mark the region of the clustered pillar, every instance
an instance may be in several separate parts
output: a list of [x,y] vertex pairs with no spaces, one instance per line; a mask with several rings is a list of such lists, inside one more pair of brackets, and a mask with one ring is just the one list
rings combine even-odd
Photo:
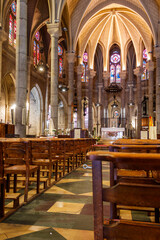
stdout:
[[73,113],[73,106],[74,90],[74,65],[75,57],[75,53],[67,53],[68,65],[68,84],[69,88],[68,93],[68,128],[71,129],[72,129]]
[[20,135],[20,137],[25,137],[26,135],[26,120],[25,118],[26,114],[26,110],[27,90],[27,0],[17,0],[17,19],[16,17],[17,23],[16,44],[16,104],[15,125],[15,133]]
[[126,101],[125,88],[125,83],[127,75],[127,72],[126,71],[122,71],[120,74],[121,82],[122,82],[122,86],[121,101],[122,114],[121,118],[122,116],[122,127],[125,127],[125,105]]
[[148,87],[149,91],[149,117],[150,115],[153,119],[153,102],[154,86],[154,63],[153,61],[149,61],[148,63],[147,61],[147,69],[149,73],[149,89]]
[[90,133],[92,133],[93,127],[93,114],[92,110],[93,94],[93,79],[95,75],[96,72],[94,70],[90,69],[89,72],[89,90],[88,94],[89,104],[89,113],[88,118],[89,116],[88,123],[88,129]]
[[82,128],[82,87],[81,78],[83,70],[83,66],[82,65],[78,65],[76,71],[77,69],[77,126],[78,128]]
[[2,79],[2,46],[4,41],[7,40],[7,34],[2,30],[0,30],[0,100],[1,98],[1,89],[2,81],[1,83]]
[[134,71],[134,73],[137,77],[137,107],[138,105],[137,114],[137,133],[136,131],[137,138],[140,138],[141,125],[142,117],[142,93],[141,80],[141,76],[143,72],[143,69],[141,67],[137,67]]
[[156,61],[156,122],[157,130],[157,134],[160,134],[160,47],[156,47],[155,49]]
[[58,130],[58,47],[59,29],[59,24],[57,23],[53,24],[48,24],[48,31],[51,36],[51,79],[50,96],[51,114],[51,118],[53,121],[53,128],[57,130]]

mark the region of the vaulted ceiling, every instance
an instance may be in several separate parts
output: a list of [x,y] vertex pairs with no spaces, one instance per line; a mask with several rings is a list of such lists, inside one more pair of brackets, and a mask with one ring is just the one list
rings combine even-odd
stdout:
[[69,25],[68,27],[70,32],[70,50],[76,50],[78,45],[79,55],[82,56],[87,46],[89,53],[90,67],[93,68],[94,57],[98,43],[102,46],[104,63],[104,68],[107,72],[108,64],[108,59],[110,47],[115,43],[118,44],[121,50],[122,64],[122,69],[126,70],[126,62],[127,50],[129,42],[132,41],[135,49],[137,62],[138,67],[141,63],[141,54],[143,45],[147,48],[149,54],[152,50],[152,45],[158,43],[158,25],[160,4],[160,0],[151,0],[153,1],[145,0],[100,0],[77,0],[75,1],[67,0],[65,9],[68,11]]

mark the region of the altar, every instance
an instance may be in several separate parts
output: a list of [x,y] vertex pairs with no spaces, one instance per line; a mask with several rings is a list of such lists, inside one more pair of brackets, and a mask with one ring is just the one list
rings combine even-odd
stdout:
[[123,138],[125,130],[125,128],[116,128],[112,127],[114,128],[101,128],[101,139],[106,139],[115,140],[121,138]]

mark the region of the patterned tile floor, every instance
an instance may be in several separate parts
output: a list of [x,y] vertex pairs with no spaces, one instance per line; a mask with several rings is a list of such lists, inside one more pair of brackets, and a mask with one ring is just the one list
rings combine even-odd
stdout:
[[[80,167],[69,175],[64,178],[44,193],[27,205],[26,205],[21,208],[15,213],[8,218],[2,223],[0,223],[0,240],[6,239],[29,240],[39,240],[43,239],[50,240],[48,239],[61,240],[65,239],[72,240],[93,240],[93,216],[92,193],[92,169],[84,169]],[[107,164],[104,167],[104,175],[105,179],[104,184],[108,185],[109,181],[109,170]],[[107,208],[109,206],[104,206]]]
[[[92,193],[92,169],[84,169],[80,167],[64,178],[44,193],[27,205],[24,206],[0,224],[0,240],[8,239],[23,240],[53,240],[93,240],[93,216]],[[121,210],[121,216],[129,219],[150,220],[146,212],[127,211]],[[107,186],[109,185],[109,166],[105,164],[103,166],[103,184]],[[106,217],[109,217],[109,204],[105,204],[104,209]]]

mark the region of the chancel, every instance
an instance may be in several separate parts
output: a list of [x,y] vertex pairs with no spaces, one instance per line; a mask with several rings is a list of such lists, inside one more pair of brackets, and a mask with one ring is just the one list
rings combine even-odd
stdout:
[[[131,206],[122,201],[120,197],[108,198],[108,191],[120,190],[120,196],[124,184],[128,195],[128,188],[135,184],[146,185],[141,191],[151,192],[147,184],[151,184],[154,189],[153,196],[154,200],[159,184],[159,167],[158,163],[160,134],[160,0],[154,0],[31,0],[0,0],[0,239],[50,239],[76,239],[99,240],[104,238],[127,239],[127,231],[124,227],[124,235],[118,220],[126,219],[125,226],[129,225],[129,220],[157,222],[159,228],[159,203],[151,204],[146,201],[145,206],[139,205],[134,197],[131,202]],[[98,194],[107,193],[107,197],[100,198],[110,203],[111,207],[105,204],[98,203],[105,212],[99,228],[95,226],[97,213],[97,201],[95,189],[98,189]],[[125,166],[122,162],[135,152],[134,167],[128,159]],[[149,233],[136,239],[134,234],[134,240],[148,239],[154,240],[160,237],[151,238]],[[99,181],[105,185],[110,186],[110,190],[103,190],[101,185],[96,182],[96,170]],[[140,154],[144,154],[150,163],[148,167],[144,166]],[[109,227],[112,222],[117,223],[118,228],[113,234]],[[112,153],[107,156],[108,151],[117,152],[124,152],[128,155]],[[102,153],[87,153],[93,150],[102,150]],[[158,227],[151,224],[150,232]],[[105,177],[103,182],[101,176],[101,167]],[[92,169],[93,171],[93,199],[92,196]],[[98,159],[105,161],[102,166]],[[100,228],[105,231],[99,233]],[[112,221],[105,220],[104,216]],[[108,228],[103,228],[102,223]]]

